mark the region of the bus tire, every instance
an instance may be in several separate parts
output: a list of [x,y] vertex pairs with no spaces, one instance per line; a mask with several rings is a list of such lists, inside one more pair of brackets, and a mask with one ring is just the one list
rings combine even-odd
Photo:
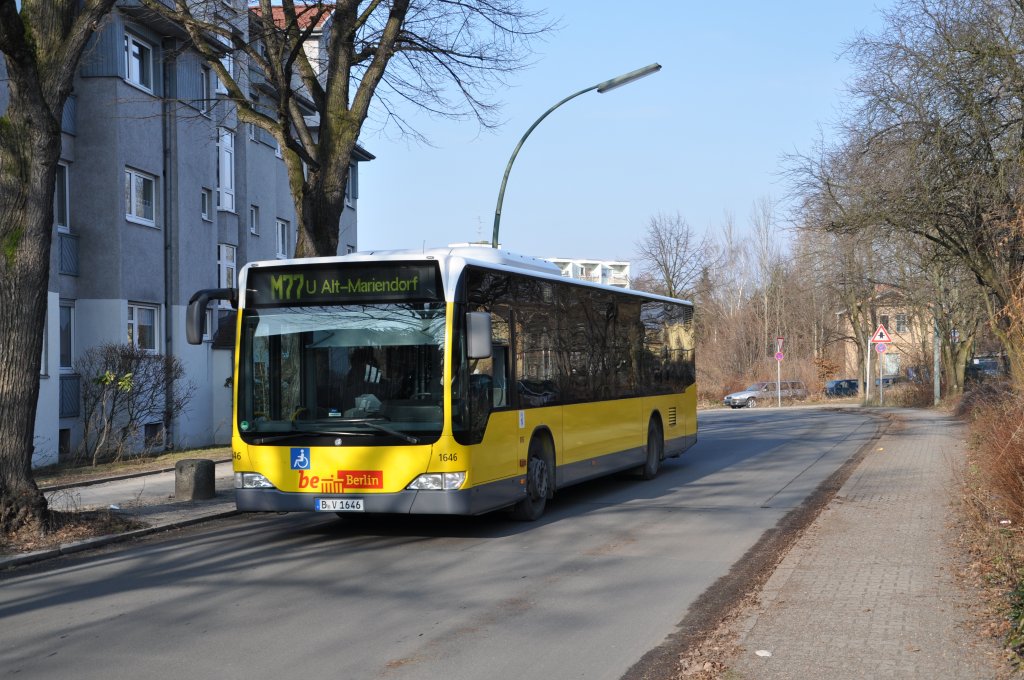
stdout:
[[546,507],[547,499],[553,495],[553,453],[547,443],[546,439],[540,436],[534,436],[530,444],[528,452],[526,482],[526,496],[514,505],[511,514],[514,519],[522,521],[535,521],[542,516]]
[[649,480],[653,479],[658,475],[664,455],[664,440],[660,423],[657,418],[652,416],[649,423],[646,450],[646,459],[644,464],[638,469],[640,476],[643,480]]

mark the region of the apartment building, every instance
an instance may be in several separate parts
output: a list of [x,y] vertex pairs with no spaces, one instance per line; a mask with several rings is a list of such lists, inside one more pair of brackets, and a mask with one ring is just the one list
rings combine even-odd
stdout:
[[[166,447],[181,448],[230,442],[232,351],[214,344],[220,318],[231,319],[227,309],[209,311],[210,341],[194,347],[185,342],[185,307],[195,290],[234,285],[238,268],[249,261],[293,256],[297,227],[284,164],[275,140],[263,130],[238,123],[233,106],[211,69],[187,45],[187,36],[175,26],[159,20],[132,0],[123,0],[100,29],[83,57],[73,94],[64,113],[62,153],[55,194],[55,225],[33,466],[48,465],[76,449],[82,437],[81,384],[90,377],[76,374],[76,359],[92,347],[106,343],[132,343],[141,348],[179,358],[196,390],[187,410],[166,426],[161,422],[146,425],[146,437],[164,437]],[[345,212],[339,225],[339,252],[354,252],[357,246],[358,163],[374,157],[361,149],[352,164]],[[224,0],[218,8],[218,20],[230,23],[243,37],[249,33],[250,11],[245,0]],[[226,57],[224,64],[246,85],[254,102],[269,101],[270,92],[241,59]]]
[[625,261],[613,261],[564,258],[545,258],[560,267],[563,276],[603,284],[624,288],[630,288],[630,263]]

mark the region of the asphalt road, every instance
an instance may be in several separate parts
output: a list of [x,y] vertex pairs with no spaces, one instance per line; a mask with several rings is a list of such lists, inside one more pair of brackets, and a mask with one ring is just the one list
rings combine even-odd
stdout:
[[752,546],[874,436],[879,423],[867,413],[798,408],[707,412],[700,415],[699,443],[682,457],[668,462],[653,482],[614,477],[561,491],[539,523],[516,523],[500,515],[471,518],[341,518],[309,515],[251,515],[221,521],[105,553],[68,558],[0,578],[0,678],[354,678],[420,679],[621,678],[638,660],[672,636],[694,602],[741,561]]

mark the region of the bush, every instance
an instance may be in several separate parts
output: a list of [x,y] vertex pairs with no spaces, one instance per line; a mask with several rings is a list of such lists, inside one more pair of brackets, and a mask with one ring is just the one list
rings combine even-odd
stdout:
[[[101,460],[118,460],[128,453],[143,453],[155,450],[163,445],[163,433],[167,423],[188,404],[194,392],[194,385],[180,383],[185,371],[179,358],[146,351],[130,344],[107,343],[90,349],[75,364],[76,371],[82,376],[82,399],[83,437],[78,453],[78,458],[90,460],[94,466]],[[160,435],[147,440],[144,436],[146,424],[160,423]]]
[[934,387],[932,383],[914,382],[905,382],[886,389],[884,395],[885,405],[905,407],[931,407],[934,403]]
[[999,630],[1005,637],[1005,644],[1019,666],[1024,660],[1024,546],[1022,531],[1024,527],[1024,396],[1012,389],[1008,383],[985,383],[974,386],[965,393],[956,411],[970,422],[971,442],[964,486],[964,508],[970,521],[967,539],[974,554],[982,558],[973,562],[989,587],[995,588],[1006,597],[1005,620]]
[[972,462],[982,493],[977,494],[977,502],[984,506],[987,515],[999,517],[1010,522],[1012,526],[1024,526],[1024,397],[1016,392],[986,389],[984,393],[976,392],[965,396],[963,401],[968,403],[968,414],[971,419],[973,458]]

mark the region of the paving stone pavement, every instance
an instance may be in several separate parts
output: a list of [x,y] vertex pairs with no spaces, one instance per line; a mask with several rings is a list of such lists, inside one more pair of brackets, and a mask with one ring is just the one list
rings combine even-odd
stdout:
[[828,678],[832,680],[872,678],[994,678],[998,665],[996,645],[982,642],[967,628],[969,596],[958,587],[951,530],[957,473],[965,458],[965,429],[961,423],[943,412],[910,409],[890,412],[896,419],[806,533],[794,545],[764,587],[754,612],[741,626],[738,655],[729,662],[728,678],[762,680]]

